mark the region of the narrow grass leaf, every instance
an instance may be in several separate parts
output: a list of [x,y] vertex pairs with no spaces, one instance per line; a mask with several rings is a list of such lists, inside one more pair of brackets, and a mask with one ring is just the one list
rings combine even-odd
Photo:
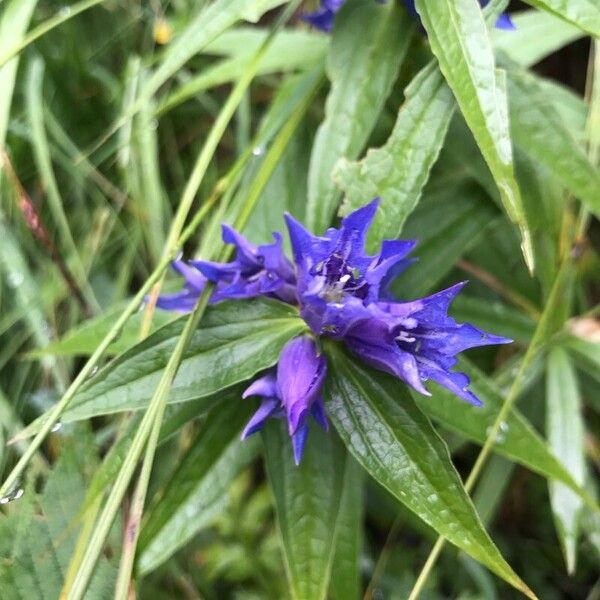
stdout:
[[[579,485],[583,485],[585,478],[585,432],[582,414],[581,399],[575,371],[567,353],[559,347],[554,347],[549,354],[547,364],[546,397],[546,425],[548,442],[553,452],[561,458],[561,462]],[[558,534],[569,574],[575,573],[577,558],[577,549],[583,504],[581,498],[568,487],[556,481],[549,481],[550,500]]]

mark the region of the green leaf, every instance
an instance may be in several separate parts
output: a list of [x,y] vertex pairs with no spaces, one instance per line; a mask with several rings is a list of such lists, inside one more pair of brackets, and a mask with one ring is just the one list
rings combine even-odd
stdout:
[[535,10],[527,10],[510,16],[515,25],[516,30],[506,30],[495,28],[492,35],[495,48],[503,52],[516,62],[523,67],[529,67],[539,62],[559,49],[583,36],[581,30],[548,13]]
[[341,211],[346,214],[364,205],[367,200],[377,196],[381,198],[379,209],[369,233],[368,248],[377,249],[383,239],[397,239],[407,217],[417,205],[423,188],[428,179],[430,171],[440,152],[455,106],[452,95],[436,65],[431,63],[418,74],[405,91],[406,101],[399,111],[396,123],[385,145],[377,149],[370,149],[365,158],[358,162],[341,161],[338,165],[334,177],[347,196]]
[[139,543],[139,569],[143,574],[156,568],[187,543],[202,529],[206,528],[223,509],[227,502],[227,489],[237,474],[255,455],[257,446],[253,439],[240,442],[239,435],[251,412],[251,403],[240,398],[221,404],[214,409],[200,429],[193,444],[180,459],[177,468],[163,490],[156,497],[147,510],[148,517],[142,526]]
[[347,457],[344,447],[333,432],[325,433],[313,421],[301,464],[296,466],[293,459],[291,442],[283,422],[270,422],[263,431],[267,472],[274,496],[277,515],[292,598],[296,600],[324,600],[326,596],[334,551],[334,542],[347,464]]
[[360,597],[361,587],[361,570],[360,561],[362,556],[364,499],[363,494],[363,471],[353,458],[347,457],[346,469],[341,502],[338,518],[333,562],[331,575],[330,594],[333,600],[356,600]]
[[[213,403],[216,392],[248,379],[258,372],[275,364],[281,349],[288,340],[298,335],[306,326],[293,307],[279,302],[267,300],[253,300],[245,302],[224,302],[209,308],[191,341],[170,391],[169,403],[178,403],[203,398],[209,404]],[[111,362],[81,388],[61,418],[65,422],[87,419],[95,416],[146,408],[186,322],[187,315],[168,324]],[[39,429],[43,415],[20,434],[19,438],[30,435]]]
[[[581,400],[575,371],[566,352],[558,346],[549,352],[547,366],[546,397],[546,422],[548,442],[554,453],[561,457],[561,461],[577,483],[583,486],[585,478],[585,432],[581,409]],[[550,498],[557,531],[569,573],[573,574],[576,568],[577,548],[583,504],[581,498],[566,486],[555,481],[549,481]]]
[[369,369],[349,359],[339,346],[327,344],[331,368],[327,382],[327,409],[345,444],[358,461],[373,478],[446,539],[486,566],[496,574],[531,598],[536,597],[508,565],[484,529],[455,469],[451,463],[447,447],[412,400],[404,385],[389,375]]
[[600,216],[600,174],[589,161],[582,145],[575,140],[549,98],[540,87],[536,76],[511,68],[508,72],[508,77],[511,123],[511,131],[516,145],[529,156],[543,165],[571,192],[583,202],[595,215]]
[[526,0],[529,5],[551,13],[578,27],[596,38],[600,37],[600,7],[597,0]]
[[587,372],[598,381],[600,381],[600,343],[585,339],[575,335],[567,335],[561,342],[570,353],[575,360],[575,364]]
[[[241,76],[256,52],[269,34],[263,30],[240,27],[226,31],[204,49],[204,53],[213,53],[227,56],[227,58],[214,65],[202,70],[200,73],[174,89],[160,104],[157,111],[163,113],[204,90],[235,81]],[[304,31],[284,31],[280,31],[267,50],[258,70],[259,75],[306,69],[325,60],[327,46],[327,38],[321,35]]]
[[404,298],[421,296],[431,291],[452,268],[460,257],[481,240],[489,227],[500,215],[491,202],[486,202],[486,193],[472,181],[449,182],[443,181],[432,183],[427,188],[417,210],[409,217],[403,230],[403,238],[420,240],[413,254],[418,258],[418,264],[406,270],[395,281],[392,288],[398,297]]
[[[459,399],[446,389],[436,385],[428,386],[433,396],[427,397],[413,393],[412,395],[420,409],[441,424],[480,444],[484,443],[504,401],[502,394],[490,379],[464,358],[461,358],[457,369],[467,374],[471,381],[470,388],[483,402],[483,407],[475,407]],[[587,496],[580,484],[563,465],[541,437],[527,420],[515,408],[502,426],[494,447],[496,452],[526,467],[550,480],[560,481],[581,496]]]
[[[84,356],[92,354],[111,328],[118,317],[123,311],[125,304],[110,309],[104,314],[86,321],[67,332],[61,339],[53,342],[28,354],[28,356],[36,357],[50,354],[64,356]],[[139,340],[142,322],[145,315],[141,312],[133,315],[128,319],[119,337],[107,349],[107,355],[114,355],[125,351],[135,345]],[[152,324],[153,331],[173,320],[177,317],[177,313],[165,311],[156,311]]]
[[[412,36],[412,25],[406,13],[393,2],[377,3],[367,0],[349,0],[336,16],[327,65],[327,73],[331,81],[331,88],[325,107],[325,118],[318,131],[313,146],[308,177],[307,225],[312,231],[320,232],[328,226],[335,212],[340,196],[331,176],[339,158],[356,159],[368,138],[390,92]],[[364,198],[365,203],[371,198]]]
[[[0,55],[21,41],[25,35],[33,12],[37,4],[37,0],[9,0],[3,8],[0,23]],[[4,147],[5,143],[11,105],[19,58],[15,57],[0,68],[0,147]]]
[[515,180],[508,117],[505,74],[495,69],[494,57],[488,31],[477,0],[440,0],[433,2],[426,0],[416,0],[416,6],[428,35],[431,48],[438,60],[440,68],[453,92],[463,115],[472,132],[494,178],[500,193],[502,203],[509,217],[520,229],[523,254],[531,271],[534,266],[532,245],[518,186]]
[[461,322],[467,322],[487,331],[499,331],[505,336],[522,343],[528,343],[532,338],[535,328],[535,321],[531,318],[501,302],[483,298],[459,294],[453,302],[451,310],[452,317]]
[[[81,523],[75,518],[85,493],[88,473],[98,462],[94,450],[92,437],[81,428],[74,437],[63,440],[59,459],[49,474],[42,494],[37,497],[33,485],[26,485],[24,497],[8,506],[8,515],[0,519],[0,586],[3,600],[21,600],[26,597],[42,600],[54,600],[59,597],[65,575],[78,538]],[[103,556],[99,562],[86,597],[92,600],[99,600],[111,597],[116,576],[116,565]],[[110,553],[117,549],[112,542],[106,546]]]

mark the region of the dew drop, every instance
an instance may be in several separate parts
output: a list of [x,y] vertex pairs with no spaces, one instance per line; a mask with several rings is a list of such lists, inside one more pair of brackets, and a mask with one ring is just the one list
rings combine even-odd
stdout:
[[253,148],[252,153],[253,155],[257,157],[263,155],[265,152],[265,150],[263,146],[257,146]]
[[428,502],[433,503],[437,502],[438,500],[439,499],[437,494],[432,494],[427,497]]
[[152,119],[149,124],[149,128],[154,131],[158,129],[159,123],[157,119]]
[[22,273],[18,272],[10,272],[8,275],[7,279],[8,283],[12,288],[16,288],[20,286],[24,281],[24,276]]
[[[501,422],[499,426],[498,432],[496,436],[495,443],[500,444],[506,442],[506,435],[509,429],[509,425],[505,422]],[[489,438],[492,432],[492,426],[488,426],[486,430],[486,434]]]
[[63,425],[61,421],[57,421],[51,429],[51,432],[55,432],[59,431],[62,427],[62,425]]
[[62,6],[58,12],[59,17],[64,18],[68,18],[71,14],[72,11],[70,6]]
[[24,491],[22,487],[17,486],[7,494],[0,499],[0,505],[5,505],[22,497]]

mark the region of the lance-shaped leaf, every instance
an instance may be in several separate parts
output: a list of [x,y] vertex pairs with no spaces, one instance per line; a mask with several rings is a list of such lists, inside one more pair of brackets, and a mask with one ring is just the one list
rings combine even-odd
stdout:
[[251,413],[251,402],[239,399],[221,404],[213,410],[199,431],[193,444],[181,459],[177,468],[164,489],[160,491],[147,512],[148,517],[142,526],[139,544],[139,569],[144,573],[153,570],[189,541],[202,529],[208,526],[227,503],[227,489],[239,471],[255,456],[257,445],[253,439],[246,443],[240,442],[239,435]]
[[312,151],[308,179],[307,226],[313,231],[320,232],[328,226],[335,212],[340,195],[332,178],[334,167],[340,158],[354,159],[358,157],[388,97],[411,38],[413,26],[408,16],[395,2],[379,3],[369,1],[349,0],[337,15],[327,65],[327,73],[332,84],[325,107],[325,118],[317,133]]
[[361,587],[361,576],[360,561],[362,553],[363,533],[363,517],[364,507],[363,488],[364,472],[354,459],[350,457],[347,459],[342,497],[338,519],[330,587],[330,595],[335,600],[356,600],[360,597]]
[[523,67],[528,67],[537,63],[566,45],[585,35],[581,30],[548,13],[543,13],[537,10],[527,10],[510,16],[515,26],[516,30],[509,30],[496,28],[492,33],[495,48],[504,52],[513,60]]
[[[460,358],[458,369],[468,375],[471,380],[470,389],[483,401],[483,406],[476,407],[461,401],[448,391],[436,385],[428,386],[433,396],[427,397],[412,394],[414,399],[423,412],[443,425],[480,444],[484,443],[503,403],[503,396],[491,380],[466,359]],[[565,467],[557,457],[563,455],[553,453],[540,435],[522,414],[513,409],[502,426],[494,447],[495,451],[517,462],[551,481],[557,481],[568,487],[577,495],[594,504],[577,479]]]
[[486,532],[464,487],[450,459],[447,447],[412,400],[404,385],[389,375],[369,369],[350,359],[339,346],[328,344],[327,349],[331,369],[327,379],[326,404],[328,413],[348,449],[373,478],[441,535],[484,565],[530,598],[536,597],[506,562]]
[[600,216],[600,173],[589,160],[582,146],[565,126],[563,119],[539,83],[536,76],[511,68],[508,72],[508,81],[511,122],[511,131],[516,145],[530,157],[545,166],[559,182],[584,203],[595,215]]
[[[547,365],[546,408],[546,418],[548,442],[573,477],[580,485],[584,485],[585,473],[584,425],[581,410],[581,400],[575,371],[565,350],[559,347],[554,347],[549,354]],[[569,573],[574,573],[576,565],[577,548],[583,504],[581,498],[570,489],[561,483],[554,481],[549,481],[550,498],[557,531]]]
[[518,186],[515,177],[509,129],[505,74],[495,69],[494,55],[487,27],[477,0],[416,0],[416,6],[428,35],[432,50],[438,60],[440,68],[453,92],[463,115],[472,132],[494,178],[499,190],[502,203],[509,217],[520,228],[524,258],[531,270],[534,264],[532,245]]
[[406,101],[399,111],[395,126],[385,145],[380,148],[369,150],[365,158],[359,162],[351,163],[344,160],[339,163],[335,173],[335,178],[347,196],[341,211],[346,214],[360,208],[368,198],[381,197],[379,209],[369,232],[368,245],[371,250],[378,248],[382,240],[397,238],[407,217],[417,205],[423,188],[428,179],[430,171],[440,152],[455,106],[452,94],[435,63],[431,63],[420,72],[406,89]]
[[282,422],[269,422],[263,431],[267,472],[274,495],[277,515],[292,598],[296,600],[324,600],[327,593],[334,551],[334,543],[347,463],[347,454],[338,437],[333,432],[325,433],[313,422],[301,463],[295,466],[290,439]]
[[600,37],[600,7],[596,0],[526,0],[529,5],[551,13],[578,27],[596,38]]
[[[281,349],[286,342],[300,333],[306,326],[292,306],[269,300],[253,300],[244,302],[223,302],[208,309],[199,328],[194,334],[171,388],[169,403],[176,403],[205,398],[212,405],[215,392],[248,379],[258,372],[276,363]],[[149,403],[171,354],[185,325],[187,316],[166,325],[107,365],[81,389],[61,418],[65,422],[80,420],[95,416],[145,408]],[[35,433],[43,419],[43,415],[17,437],[24,437]]]

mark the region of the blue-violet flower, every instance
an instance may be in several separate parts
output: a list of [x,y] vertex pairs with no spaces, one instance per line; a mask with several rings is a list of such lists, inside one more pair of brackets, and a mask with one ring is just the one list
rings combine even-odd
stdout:
[[[336,14],[341,8],[346,0],[321,0],[319,9],[313,12],[304,14],[303,19],[311,24],[316,28],[325,32],[330,32],[333,27]],[[508,14],[504,12],[497,20],[495,25],[497,29],[514,30],[515,26]],[[416,10],[415,4],[415,0],[404,0],[408,12],[419,20],[419,16]],[[479,0],[481,6],[484,7],[488,4],[490,0]]]
[[296,303],[295,286],[295,272],[293,266],[283,252],[281,233],[274,233],[274,243],[256,246],[227,224],[222,224],[222,238],[225,243],[234,245],[236,249],[235,259],[227,264],[200,260],[193,260],[186,264],[179,260],[172,263],[173,268],[179,272],[186,280],[184,291],[171,295],[162,295],[156,303],[162,309],[187,312],[193,309],[208,280],[215,283],[215,290],[211,298],[211,303],[229,299],[240,299],[266,296],[290,303]]
[[287,418],[288,431],[292,441],[295,463],[300,463],[308,433],[308,417],[312,416],[321,426],[327,432],[328,426],[321,390],[326,374],[326,358],[318,352],[315,342],[311,337],[305,335],[288,341],[281,352],[276,370],[271,372],[252,383],[243,395],[244,398],[255,395],[263,398],[261,405],[246,426],[242,434],[243,440],[262,428],[267,417]]
[[223,225],[223,240],[236,246],[235,258],[227,264],[195,260],[187,264],[176,260],[173,266],[186,280],[184,290],[176,295],[160,297],[158,305],[171,310],[191,310],[208,279],[216,284],[210,302],[265,296],[299,306],[300,314],[312,331],[288,342],[282,350],[276,369],[257,380],[244,392],[244,397],[258,395],[264,400],[243,431],[244,438],[259,430],[268,417],[286,418],[293,446],[295,462],[300,462],[308,433],[308,419],[310,415],[326,430],[328,426],[322,394],[322,387],[326,373],[326,358],[317,350],[316,337],[329,337],[344,343],[359,359],[375,368],[394,375],[422,394],[430,395],[424,384],[430,380],[442,385],[462,399],[475,405],[482,404],[468,388],[469,380],[465,374],[453,371],[459,353],[472,347],[507,343],[512,340],[489,334],[469,324],[459,324],[447,314],[450,304],[465,284],[461,283],[425,298],[402,302],[392,299],[388,289],[391,280],[414,261],[407,256],[415,246],[415,241],[399,240],[384,241],[378,254],[371,256],[364,251],[367,234],[380,200],[376,199],[342,219],[340,228],[329,228],[322,237],[314,235],[289,214],[284,215],[293,251],[293,265],[283,254],[281,233],[274,233],[274,244],[257,246],[227,225]]

